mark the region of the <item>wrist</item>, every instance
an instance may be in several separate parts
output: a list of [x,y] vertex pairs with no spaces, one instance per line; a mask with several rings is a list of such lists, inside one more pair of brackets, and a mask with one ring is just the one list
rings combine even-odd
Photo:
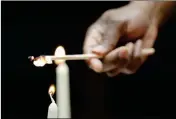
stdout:
[[156,2],[150,1],[131,1],[129,5],[130,6],[137,9],[141,11],[141,14],[147,16],[146,18],[147,18],[152,22],[154,23],[155,21],[155,24],[158,24],[159,20],[159,16],[155,16]]
[[139,8],[142,10],[149,10],[147,11],[151,10],[150,11],[154,9],[156,4],[156,2],[150,1],[131,1],[129,5],[132,6]]
[[169,17],[172,12],[171,12],[175,5],[175,2],[171,1],[166,1],[168,2],[164,1],[155,2],[153,1],[131,1],[129,5],[140,9],[141,10],[145,11],[146,14],[148,14],[152,21],[152,23],[154,23],[159,26],[161,26]]
[[160,26],[169,18],[172,13],[172,9],[174,8],[175,4],[174,2],[170,1],[168,2],[158,2],[156,3],[156,7],[154,13],[154,19],[153,19],[155,23],[159,26]]

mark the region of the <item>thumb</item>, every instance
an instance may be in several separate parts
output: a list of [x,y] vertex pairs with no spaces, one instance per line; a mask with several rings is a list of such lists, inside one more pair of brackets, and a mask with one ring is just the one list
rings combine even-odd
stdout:
[[158,27],[155,25],[151,25],[148,30],[143,39],[143,47],[145,48],[149,48],[153,47],[153,46],[158,35]]
[[[158,27],[155,25],[151,25],[148,30],[144,37],[143,38],[143,48],[152,48],[157,38],[158,34]],[[142,57],[142,60],[145,61],[150,54],[147,55]]]
[[92,52],[101,56],[104,56],[105,55],[115,48],[120,38],[124,33],[126,31],[127,23],[128,22],[124,22],[120,21],[119,22],[109,21],[107,24],[106,28],[102,36],[102,42],[98,45],[92,49]]

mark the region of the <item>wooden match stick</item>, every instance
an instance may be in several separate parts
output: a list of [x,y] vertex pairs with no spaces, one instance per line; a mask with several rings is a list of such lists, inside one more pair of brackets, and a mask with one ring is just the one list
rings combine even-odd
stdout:
[[[86,60],[92,58],[101,58],[103,57],[93,54],[76,54],[74,55],[70,55],[60,56],[56,56],[52,55],[51,57],[50,55],[44,56],[40,56],[35,58],[32,56],[30,56],[30,59],[35,61],[36,60],[39,58],[41,58],[41,57],[45,59],[48,64],[52,64],[52,60]],[[154,48],[146,48],[142,50],[142,54],[143,56],[150,55],[154,54],[155,50]]]
[[[103,58],[100,56],[98,56],[94,54],[75,54],[77,55],[72,55],[58,56],[44,56],[51,59],[52,60],[60,60],[58,59],[65,60],[84,60],[92,58]],[[142,54],[143,56],[147,55],[151,55],[154,54],[155,50],[152,48],[147,48],[142,50]]]

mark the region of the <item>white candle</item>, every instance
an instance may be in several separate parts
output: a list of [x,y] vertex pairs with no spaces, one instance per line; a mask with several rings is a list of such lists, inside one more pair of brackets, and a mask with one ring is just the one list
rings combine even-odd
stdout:
[[50,86],[49,93],[51,100],[51,104],[49,105],[48,112],[48,116],[47,117],[48,119],[57,118],[57,108],[58,108],[52,96],[53,93],[54,95],[55,89],[53,86]]
[[[54,95],[55,88],[52,87],[51,89],[54,89],[54,91],[49,91],[49,92],[52,102],[49,107],[48,112],[48,118],[71,118],[70,100],[69,81],[69,68],[65,62],[65,60],[64,60],[58,59],[60,60],[54,60],[57,65],[58,65],[56,69],[56,85],[57,89],[56,94],[56,98],[57,106],[54,100],[51,95],[53,93]],[[39,57],[38,59],[33,62],[35,66],[39,67],[43,67],[46,63],[52,64],[52,60],[48,57],[44,58],[45,57]],[[55,56],[65,56],[65,51],[63,47],[61,46],[57,48],[55,52]],[[34,58],[35,57],[31,57],[32,61]]]
[[[64,60],[58,60],[54,62],[57,64],[59,64],[56,69],[56,100],[58,107],[58,114],[57,112],[58,118],[71,118],[70,100],[69,81],[69,68],[65,62]],[[59,56],[61,55],[65,55],[65,52],[63,47],[58,47],[56,50],[55,54],[56,56],[59,55]]]
[[58,108],[54,100],[55,99],[53,99],[51,104],[49,105],[48,112],[48,118],[47,116],[48,119],[57,118],[57,108]]
[[56,71],[57,82],[56,80],[57,88],[57,92],[56,90],[57,96],[56,96],[58,107],[58,118],[68,118],[72,117],[70,115],[70,98],[69,91],[70,93],[69,88],[69,69],[66,63],[61,63],[61,64],[57,66]]

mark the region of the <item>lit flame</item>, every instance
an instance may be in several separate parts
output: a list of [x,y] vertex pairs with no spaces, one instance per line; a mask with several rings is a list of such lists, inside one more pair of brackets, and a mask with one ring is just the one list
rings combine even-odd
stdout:
[[32,62],[34,60],[34,56],[30,56],[28,57]]
[[38,58],[35,60],[34,60],[33,64],[38,67],[42,67],[47,63],[44,57],[40,57]]
[[55,86],[53,85],[52,84],[49,88],[49,89],[48,93],[52,95],[54,95],[55,91]]
[[[64,47],[60,46],[58,46],[55,51],[54,55],[57,56],[65,56],[65,52]],[[57,64],[57,65],[65,61],[66,60],[55,60],[55,64]]]
[[49,56],[45,56],[46,63],[48,64],[52,64],[52,60],[51,59]]

